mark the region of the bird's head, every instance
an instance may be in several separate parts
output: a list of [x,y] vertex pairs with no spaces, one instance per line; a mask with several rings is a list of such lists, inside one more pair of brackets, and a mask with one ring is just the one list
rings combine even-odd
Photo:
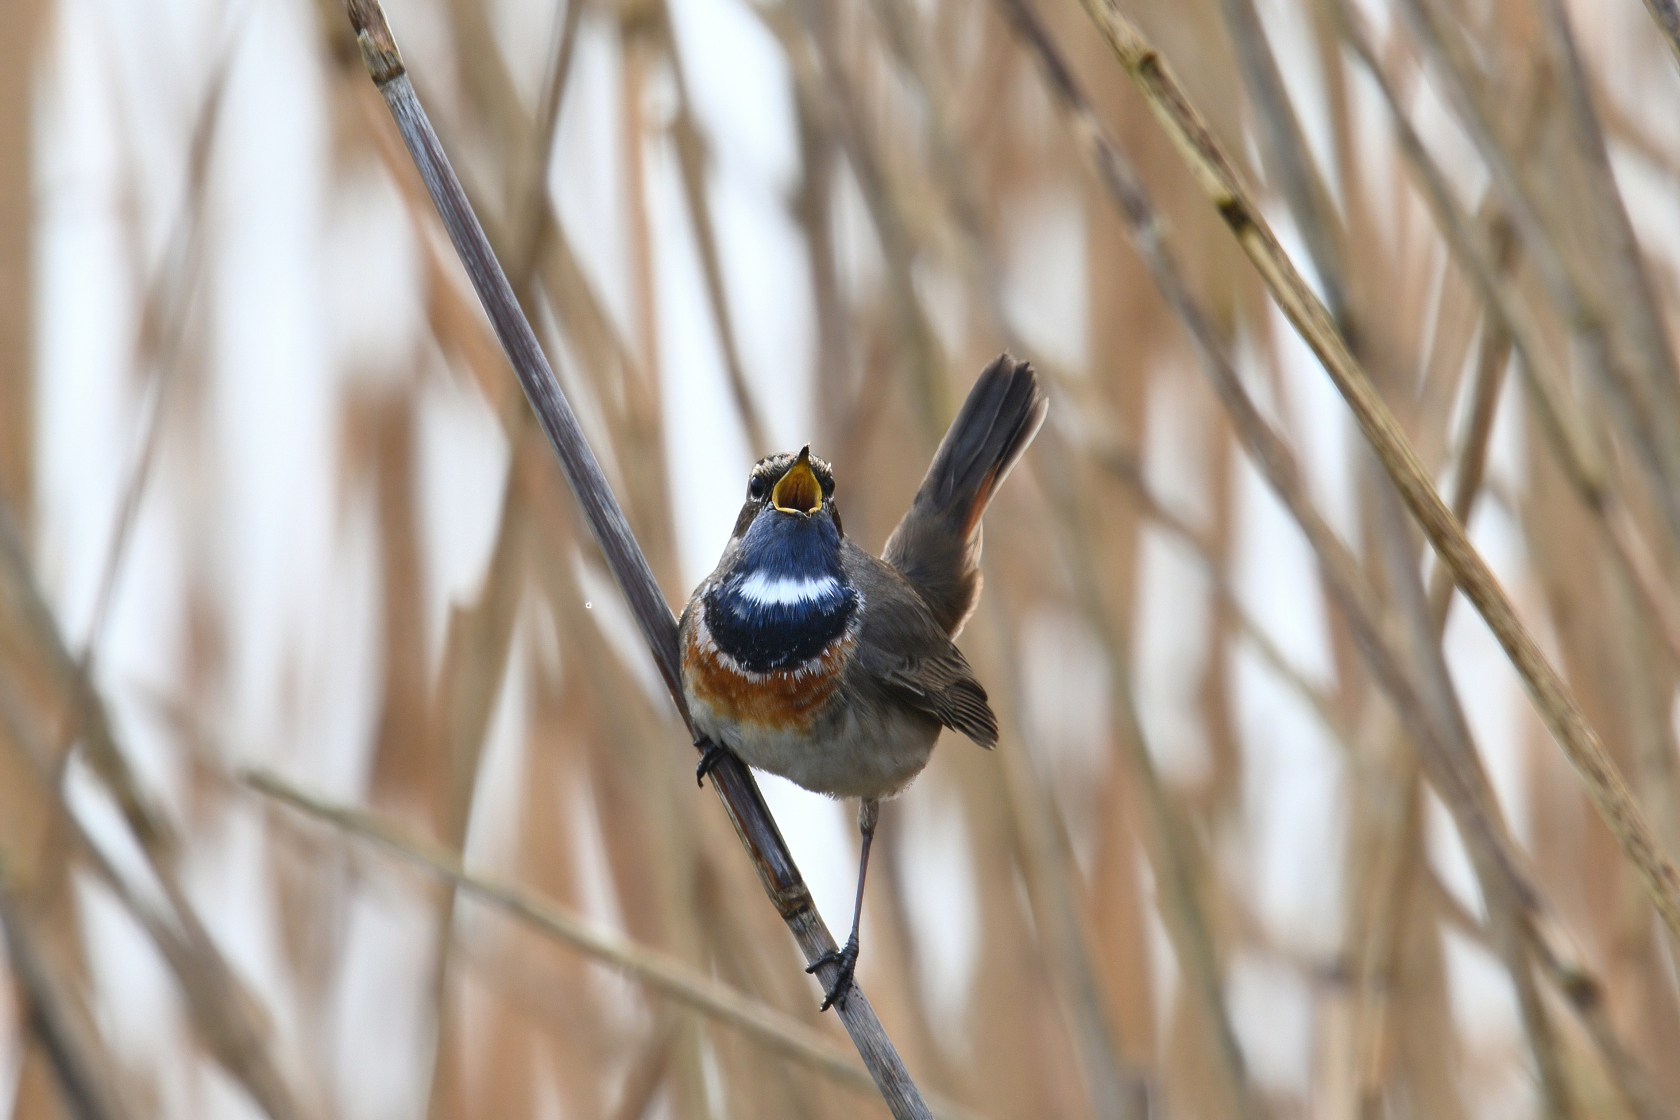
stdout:
[[830,463],[811,455],[808,444],[798,454],[778,453],[762,458],[750,471],[746,499],[732,533],[733,540],[764,539],[817,528],[821,523],[831,523],[836,537],[843,535],[839,512],[834,501],[835,481]]

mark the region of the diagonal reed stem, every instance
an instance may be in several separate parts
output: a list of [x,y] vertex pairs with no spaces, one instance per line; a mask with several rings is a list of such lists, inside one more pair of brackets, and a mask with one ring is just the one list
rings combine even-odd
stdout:
[[[582,431],[524,315],[418,99],[378,0],[349,0],[348,12],[367,69],[386,102],[537,418],[552,443],[569,484],[633,614],[679,712],[690,722],[681,691],[676,621]],[[836,947],[752,777],[731,755],[713,771],[714,783],[767,891],[808,960],[814,963]],[[855,986],[837,1011],[895,1118],[932,1116],[862,991]],[[825,986],[834,983],[837,965],[829,964],[818,972]]]

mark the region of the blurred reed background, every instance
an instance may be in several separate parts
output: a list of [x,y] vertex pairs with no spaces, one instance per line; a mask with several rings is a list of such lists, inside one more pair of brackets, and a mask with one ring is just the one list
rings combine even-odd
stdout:
[[[1053,393],[1052,420],[987,517],[985,599],[962,639],[1005,728],[994,755],[953,737],[882,819],[858,976],[922,1088],[975,1117],[1167,1117],[1671,1117],[1680,1111],[1680,1012],[1673,938],[1483,620],[1446,582],[1318,362],[1283,316],[1089,14],[1071,1],[1019,1],[391,0],[388,11],[417,86],[674,608],[717,559],[756,456],[807,442],[835,463],[847,531],[878,552],[973,375],[1005,345],[1038,365]],[[711,793],[694,789],[694,753],[496,345],[333,0],[10,0],[0,40],[0,584],[0,1094],[16,1117],[800,1117],[885,1116]],[[1141,0],[1123,4],[1179,78],[1576,698],[1668,854],[1680,853],[1675,703],[1680,674],[1680,393],[1669,321],[1680,308],[1680,80],[1666,2],[1527,0]],[[845,929],[856,853],[851,811],[768,778],[765,791],[833,929]],[[1281,504],[1251,455],[1259,422],[1284,436],[1268,477],[1299,482]]]

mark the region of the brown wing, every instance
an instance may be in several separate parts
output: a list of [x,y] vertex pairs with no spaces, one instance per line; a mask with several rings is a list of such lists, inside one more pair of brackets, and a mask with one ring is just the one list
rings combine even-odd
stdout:
[[864,598],[864,619],[858,654],[861,667],[893,698],[936,719],[941,725],[960,732],[985,748],[996,745],[999,727],[984,690],[958,648],[952,643],[924,600],[896,570],[845,541],[842,559]]
[[962,654],[953,646],[947,656],[902,663],[887,669],[879,678],[885,686],[913,706],[934,717],[944,726],[964,734],[980,746],[991,749],[998,740],[998,721],[989,706],[986,691],[975,678]]

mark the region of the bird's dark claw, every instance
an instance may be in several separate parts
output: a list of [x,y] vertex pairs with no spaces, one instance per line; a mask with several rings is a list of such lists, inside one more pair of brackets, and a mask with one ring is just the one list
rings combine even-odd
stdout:
[[834,984],[828,989],[826,996],[819,1009],[819,1014],[838,1004],[843,1005],[853,985],[855,968],[859,952],[858,938],[854,934],[842,949],[830,951],[806,968],[807,974],[814,974],[820,967],[831,963],[838,964],[839,968]]
[[715,742],[707,741],[705,748],[695,770],[697,786],[703,788],[705,778],[722,760],[728,752],[726,748]]

